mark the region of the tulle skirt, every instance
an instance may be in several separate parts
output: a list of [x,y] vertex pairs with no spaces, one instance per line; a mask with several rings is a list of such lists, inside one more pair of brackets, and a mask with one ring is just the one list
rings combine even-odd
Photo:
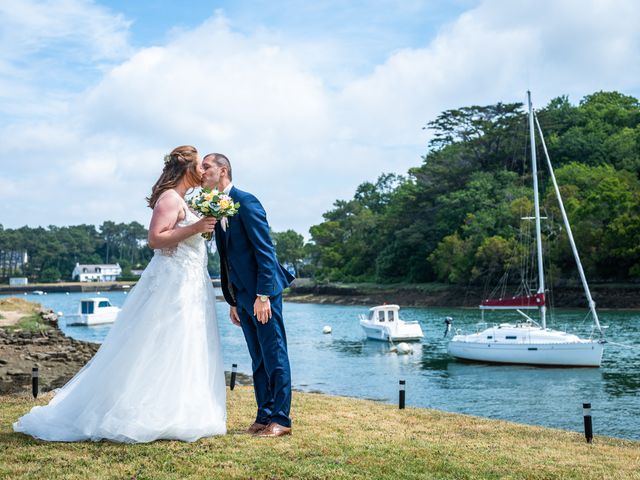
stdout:
[[14,424],[14,430],[48,441],[106,440],[131,443],[168,439],[194,441],[202,437],[226,433],[225,380],[215,308],[215,295],[203,262],[185,263],[176,258],[156,253],[137,285],[131,291],[115,323],[97,353],[55,396],[48,405],[35,407]]

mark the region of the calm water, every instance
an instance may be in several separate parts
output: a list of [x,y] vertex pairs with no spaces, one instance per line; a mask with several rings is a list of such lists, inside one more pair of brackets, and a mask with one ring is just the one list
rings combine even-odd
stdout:
[[[447,356],[443,320],[448,314],[454,318],[454,327],[473,332],[480,313],[474,310],[443,308],[403,308],[400,315],[403,319],[420,321],[425,337],[421,343],[414,343],[415,354],[400,356],[390,352],[387,344],[365,340],[357,319],[358,313],[366,313],[367,307],[285,303],[285,315],[294,387],[303,390],[373,399],[392,403],[397,402],[398,379],[407,380],[407,406],[424,407],[582,432],[582,402],[591,401],[596,434],[640,439],[640,312],[601,311],[601,323],[610,326],[606,333],[610,341],[635,346],[631,348],[610,344],[606,345],[602,368],[569,369],[487,365],[463,363]],[[218,302],[217,309],[226,370],[237,362],[240,371],[250,373],[250,360],[241,330],[230,323],[226,304]],[[76,313],[79,299],[92,295],[73,293],[25,297],[66,315]],[[584,318],[585,312],[557,311],[549,326],[582,334],[589,331],[590,325]],[[66,327],[63,317],[60,323],[65,334],[79,339],[102,342],[110,327]],[[106,296],[116,305],[121,305],[127,297],[124,293],[109,292]],[[322,335],[322,327],[329,324],[334,332],[330,335]],[[487,318],[507,321],[509,313]]]

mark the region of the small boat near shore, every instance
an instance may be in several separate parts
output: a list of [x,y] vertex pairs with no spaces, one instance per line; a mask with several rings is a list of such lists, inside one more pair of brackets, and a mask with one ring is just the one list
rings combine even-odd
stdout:
[[114,323],[121,308],[112,305],[108,298],[104,297],[98,298],[93,298],[81,299],[79,307],[78,314],[70,316],[67,325],[82,326],[88,326]]
[[418,322],[414,321],[404,321],[399,318],[399,305],[382,305],[374,307],[369,310],[369,316],[360,315],[360,325],[369,339],[392,342],[399,341],[416,341],[423,338],[423,332]]

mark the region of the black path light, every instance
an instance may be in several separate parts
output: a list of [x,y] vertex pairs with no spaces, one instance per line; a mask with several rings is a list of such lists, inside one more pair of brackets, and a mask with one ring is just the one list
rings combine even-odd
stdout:
[[38,393],[39,389],[39,370],[37,366],[36,366],[32,368],[32,393],[34,398],[37,398]]
[[591,410],[591,403],[583,403],[584,425],[585,436],[587,443],[592,443],[593,435],[592,421]]
[[230,390],[234,390],[236,380],[237,370],[237,364],[233,363],[235,364],[232,364],[232,370],[230,380]]
[[404,380],[400,380],[399,383],[399,409],[404,409],[405,407],[405,389],[406,381]]

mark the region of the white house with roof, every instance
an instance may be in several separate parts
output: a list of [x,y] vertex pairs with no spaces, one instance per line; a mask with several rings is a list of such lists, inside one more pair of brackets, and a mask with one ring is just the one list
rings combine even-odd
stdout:
[[122,270],[119,264],[81,264],[77,263],[72,273],[73,280],[84,282],[107,282],[116,281],[118,276],[122,275]]

